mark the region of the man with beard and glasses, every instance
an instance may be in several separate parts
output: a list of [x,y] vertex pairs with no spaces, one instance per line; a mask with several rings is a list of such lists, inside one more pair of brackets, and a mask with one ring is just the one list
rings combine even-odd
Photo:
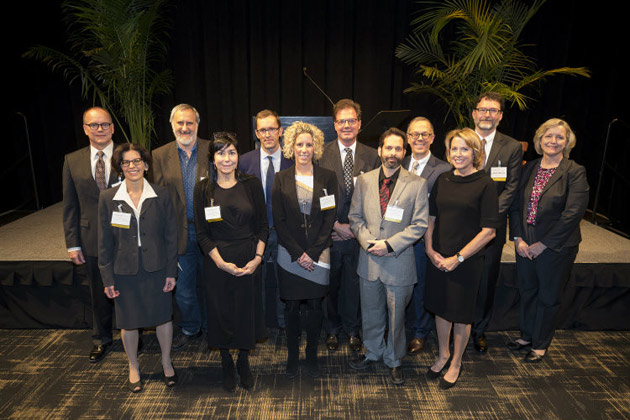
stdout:
[[179,104],[172,109],[170,118],[175,140],[153,151],[153,175],[155,183],[167,187],[174,205],[178,237],[178,275],[175,293],[175,300],[181,314],[181,333],[173,341],[173,351],[183,348],[186,344],[202,335],[202,327],[205,319],[203,293],[199,297],[197,292],[199,275],[203,265],[203,257],[197,242],[193,210],[193,192],[195,184],[208,176],[208,159],[209,141],[196,137],[200,120],[198,111],[192,106],[187,104]]
[[[414,285],[417,281],[413,244],[423,236],[428,225],[428,205],[426,179],[411,174],[401,166],[407,142],[405,133],[396,128],[390,128],[382,134],[379,140],[378,154],[382,163],[381,167],[358,177],[348,216],[352,230],[361,248],[357,272],[360,279],[361,306],[363,335],[366,352],[350,362],[350,367],[361,371],[380,359],[390,368],[390,377],[393,384],[400,385],[404,383],[401,361],[406,354],[405,319],[405,309],[411,298]],[[387,339],[383,336],[387,329]]]
[[495,290],[498,277],[503,246],[506,238],[506,230],[507,214],[514,198],[518,185],[521,170],[522,156],[522,145],[514,139],[496,130],[503,116],[504,100],[501,95],[495,92],[487,92],[480,96],[472,113],[476,132],[482,140],[485,156],[483,167],[493,180],[497,189],[499,204],[498,210],[500,223],[496,230],[496,235],[493,240],[488,243],[484,252],[484,268],[476,304],[475,316],[472,328],[472,336],[475,349],[481,353],[486,353],[488,348],[485,332],[487,328],[491,317]]

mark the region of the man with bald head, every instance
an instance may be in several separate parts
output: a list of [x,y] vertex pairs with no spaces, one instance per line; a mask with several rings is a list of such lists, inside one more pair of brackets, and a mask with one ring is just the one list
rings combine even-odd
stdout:
[[108,111],[100,107],[92,107],[83,113],[83,130],[89,141],[90,145],[65,156],[63,171],[63,221],[66,244],[69,258],[75,265],[85,265],[90,288],[93,319],[93,328],[92,335],[93,347],[89,355],[90,363],[98,362],[104,358],[112,344],[112,330],[113,302],[106,297],[98,266],[98,248],[97,237],[98,215],[98,200],[101,191],[110,187],[117,179],[116,170],[111,168],[111,159],[114,148],[112,138],[114,127],[111,116]]
[[[411,150],[411,155],[404,158],[402,166],[414,175],[420,176],[426,180],[428,194],[430,192],[437,177],[442,173],[450,170],[451,166],[446,162],[437,158],[430,152],[430,148],[435,138],[434,130],[430,121],[424,117],[415,117],[408,126],[406,134]],[[422,351],[432,327],[432,316],[424,308],[424,283],[427,260],[425,252],[424,238],[421,238],[414,246],[417,281],[414,288],[411,302],[407,311],[407,324],[411,328],[413,336],[408,345],[409,353],[414,354]]]

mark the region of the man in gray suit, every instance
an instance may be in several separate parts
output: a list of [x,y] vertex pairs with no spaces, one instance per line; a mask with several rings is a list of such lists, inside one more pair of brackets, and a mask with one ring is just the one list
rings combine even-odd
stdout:
[[[427,191],[430,192],[436,179],[441,173],[451,170],[451,165],[430,153],[430,147],[435,137],[433,126],[427,118],[421,117],[416,117],[409,124],[407,130],[407,137],[412,153],[403,160],[402,166],[411,173],[423,177],[427,182]],[[413,336],[408,345],[409,353],[414,354],[422,351],[433,324],[431,314],[424,309],[424,293],[427,258],[423,238],[414,245],[414,249],[417,278],[417,282],[414,288],[412,301],[407,310],[407,323],[413,332]]]
[[[428,204],[426,182],[423,178],[412,175],[401,166],[407,144],[405,133],[396,128],[390,128],[380,136],[378,152],[382,162],[381,167],[358,177],[348,217],[351,224],[351,228],[361,247],[357,272],[360,278],[361,308],[365,354],[350,362],[350,366],[356,370],[364,369],[374,362],[382,359],[389,368],[392,382],[397,385],[405,383],[400,363],[406,352],[406,342],[404,326],[405,309],[413,293],[413,285],[417,282],[413,244],[423,236],[428,225]],[[384,336],[387,327],[388,332],[386,343]]]
[[92,341],[94,345],[89,356],[90,362],[98,362],[107,354],[112,342],[113,302],[106,297],[98,266],[98,248],[97,237],[98,215],[98,201],[100,192],[110,187],[116,180],[116,171],[111,169],[111,162],[114,146],[112,139],[114,128],[111,116],[107,110],[94,106],[83,113],[83,129],[91,145],[66,155],[63,168],[63,221],[66,245],[69,257],[74,264],[85,265],[90,286],[93,321]]
[[200,120],[199,114],[195,108],[187,104],[179,104],[172,109],[170,118],[175,140],[153,151],[153,175],[155,183],[167,187],[174,206],[177,223],[179,266],[175,300],[181,314],[181,333],[173,341],[173,350],[179,350],[192,340],[199,338],[202,333],[202,326],[205,325],[204,293],[198,296],[198,277],[203,265],[203,257],[197,243],[193,211],[193,191],[196,182],[208,176],[208,159],[209,141],[196,137]]
[[338,190],[335,199],[337,210],[336,220],[332,231],[331,263],[329,293],[324,302],[324,325],[327,333],[326,344],[329,351],[335,351],[339,344],[338,335],[342,331],[348,335],[350,348],[358,352],[362,346],[359,330],[361,325],[360,314],[360,304],[359,281],[356,271],[358,260],[359,247],[348,221],[348,212],[353,194],[356,177],[362,173],[375,169],[380,163],[376,150],[358,142],[357,138],[361,125],[361,108],[359,104],[349,99],[342,99],[333,106],[333,117],[338,139],[325,145],[322,157],[317,163],[322,167],[333,171],[337,174]]
[[472,327],[472,336],[475,349],[482,353],[487,352],[488,346],[485,333],[491,317],[495,290],[499,274],[502,251],[506,236],[507,213],[515,196],[518,185],[522,163],[522,145],[514,139],[497,131],[497,127],[503,117],[504,99],[497,92],[488,92],[480,96],[472,113],[475,124],[475,130],[482,140],[486,156],[484,168],[494,181],[496,186],[499,200],[499,210],[500,224],[497,228],[495,237],[486,247],[484,254],[484,269],[476,303],[475,318]]

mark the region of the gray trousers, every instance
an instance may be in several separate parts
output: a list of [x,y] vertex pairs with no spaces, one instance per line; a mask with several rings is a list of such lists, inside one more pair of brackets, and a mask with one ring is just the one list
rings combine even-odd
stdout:
[[[366,350],[365,357],[370,360],[377,361],[382,359],[387,366],[391,368],[398,367],[406,353],[405,318],[405,309],[412,296],[413,290],[413,285],[403,286],[384,285],[380,280],[370,281],[361,276],[360,281],[360,289],[362,320],[363,340]],[[386,325],[388,329],[387,343],[385,343],[384,336]]]

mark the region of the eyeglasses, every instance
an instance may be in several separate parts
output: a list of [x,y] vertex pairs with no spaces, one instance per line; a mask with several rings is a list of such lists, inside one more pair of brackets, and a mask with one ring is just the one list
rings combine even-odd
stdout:
[[476,108],[475,110],[479,113],[483,114],[488,113],[493,116],[497,115],[497,114],[502,111],[500,109],[492,108]]
[[356,125],[357,124],[359,120],[355,118],[351,118],[353,119],[345,119],[337,120],[335,121],[335,125],[343,127],[344,126],[347,124],[352,127]]
[[136,159],[128,160],[122,160],[121,163],[121,167],[125,168],[129,167],[132,162],[134,165],[135,166],[139,166],[141,162],[142,163],[144,162],[143,159],[139,158],[134,158]]
[[407,136],[414,141],[419,139],[420,138],[427,140],[431,138],[434,134],[433,133],[425,132],[420,133],[416,132],[412,132],[414,133],[407,133]]
[[109,129],[112,125],[113,127],[113,123],[105,122],[103,123],[96,123],[84,124],[84,125],[89,127],[91,130],[95,131],[99,129],[99,127],[105,130]]
[[266,136],[267,134],[274,135],[279,131],[279,127],[275,128],[270,128],[266,129],[266,128],[258,130],[257,128],[256,132],[261,135]]

